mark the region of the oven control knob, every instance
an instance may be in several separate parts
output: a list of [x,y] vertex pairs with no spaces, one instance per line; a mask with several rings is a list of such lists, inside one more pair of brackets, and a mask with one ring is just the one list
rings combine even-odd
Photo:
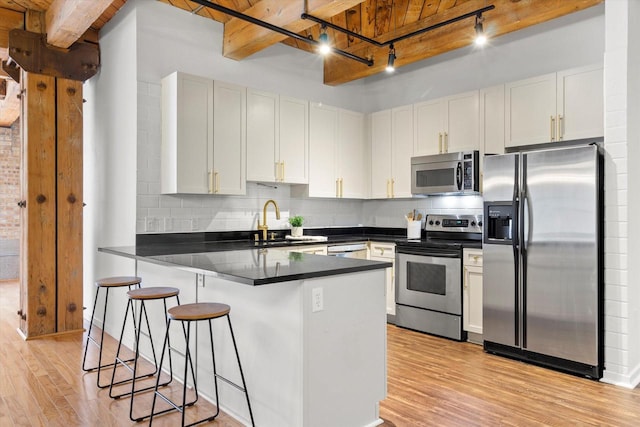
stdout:
[[472,221],[471,224],[472,227],[475,227],[476,226],[476,222],[474,221]]
[[437,226],[441,225],[440,224],[440,221],[436,221],[435,224]]
[[434,225],[434,221],[432,220],[430,220],[429,223],[429,225]]
[[482,221],[479,221],[478,223],[478,227],[479,225],[481,228],[482,224]]

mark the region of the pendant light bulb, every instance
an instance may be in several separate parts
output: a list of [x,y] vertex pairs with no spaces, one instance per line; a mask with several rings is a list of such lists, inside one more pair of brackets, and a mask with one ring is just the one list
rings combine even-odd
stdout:
[[391,73],[396,70],[395,69],[394,64],[396,58],[394,45],[392,44],[391,43],[388,58],[388,62],[386,68],[386,72]]
[[321,32],[319,36],[319,53],[323,55],[324,55],[328,54],[331,50],[328,39],[328,35],[326,31],[326,25],[321,26]]
[[483,26],[482,21],[483,23],[484,19],[481,14],[480,14],[476,16],[475,28],[476,36],[474,41],[477,47],[478,46],[482,46],[486,44],[487,40],[487,38],[483,30]]

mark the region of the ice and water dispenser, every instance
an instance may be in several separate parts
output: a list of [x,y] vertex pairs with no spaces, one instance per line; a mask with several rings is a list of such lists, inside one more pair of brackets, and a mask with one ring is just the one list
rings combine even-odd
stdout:
[[515,217],[517,209],[514,209],[514,204],[510,203],[485,203],[485,234],[484,239],[485,243],[501,244],[499,243],[511,244],[514,237],[515,221]]

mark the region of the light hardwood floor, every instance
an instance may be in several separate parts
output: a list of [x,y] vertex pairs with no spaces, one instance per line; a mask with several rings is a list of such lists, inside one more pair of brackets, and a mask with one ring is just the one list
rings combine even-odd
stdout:
[[[381,403],[380,412],[385,427],[418,426],[541,426],[638,426],[640,418],[640,389],[629,390],[561,373],[484,353],[479,345],[460,343],[388,326],[388,397]],[[98,390],[95,384],[96,374],[83,372],[80,368],[82,353],[82,337],[78,334],[24,342],[17,333],[18,286],[16,282],[0,282],[0,426],[127,426],[138,425],[128,420],[128,399],[115,400],[108,398],[108,390]],[[214,406],[202,400],[188,414],[192,421],[212,411]],[[208,425],[239,426],[234,419],[224,415]],[[158,419],[158,426],[178,425],[176,415]],[[145,405],[144,396],[139,402]]]

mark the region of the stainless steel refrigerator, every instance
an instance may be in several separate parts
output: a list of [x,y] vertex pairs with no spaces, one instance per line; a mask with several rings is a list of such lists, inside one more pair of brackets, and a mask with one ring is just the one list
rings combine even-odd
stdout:
[[483,327],[484,349],[488,352],[515,358],[595,379],[601,378],[603,369],[603,309],[602,158],[597,144],[582,146],[484,157],[484,178],[483,189],[485,222],[483,240]]

